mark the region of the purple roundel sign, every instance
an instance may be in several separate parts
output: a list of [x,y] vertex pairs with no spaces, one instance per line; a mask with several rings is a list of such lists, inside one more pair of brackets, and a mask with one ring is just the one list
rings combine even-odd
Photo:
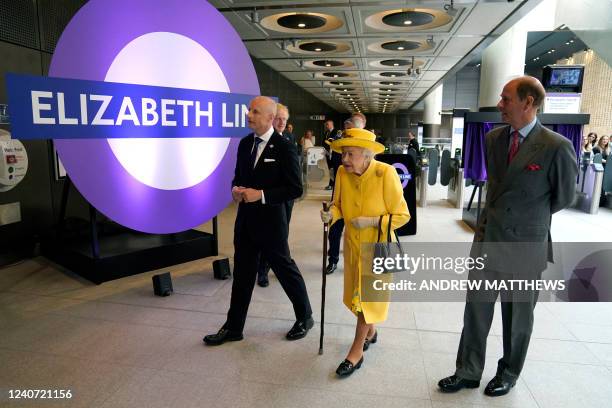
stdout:
[[400,163],[394,163],[393,166],[396,170],[398,173],[398,175],[402,184],[402,188],[405,189],[412,177],[408,169],[404,164]]
[[[250,57],[239,36],[225,18],[212,6],[201,0],[182,0],[178,2],[163,0],[90,0],[77,13],[62,34],[53,56],[49,72],[50,77],[118,83],[252,95],[259,95],[258,80]],[[158,138],[149,130],[148,137],[128,138],[87,138],[55,139],[55,146],[70,177],[82,195],[100,211],[117,222],[132,229],[150,233],[173,233],[195,227],[209,220],[225,208],[231,200],[230,186],[235,164],[239,136],[246,135],[245,126],[236,119],[236,135],[220,137],[194,134],[183,138],[170,138],[162,136],[163,126],[175,126],[182,121],[185,130],[189,120],[213,120],[202,112],[194,117],[191,101],[165,100],[163,121],[158,117],[161,131]],[[123,119],[135,123],[135,110],[122,105]],[[232,119],[244,115],[244,111],[226,113]],[[143,99],[143,112],[148,108],[150,123],[153,112]],[[106,125],[101,115],[96,124]],[[148,124],[144,115],[140,129]],[[99,96],[89,95],[90,100],[100,100]],[[63,117],[64,124],[74,120]],[[38,111],[45,113],[43,104]],[[84,118],[78,125],[87,124]]]

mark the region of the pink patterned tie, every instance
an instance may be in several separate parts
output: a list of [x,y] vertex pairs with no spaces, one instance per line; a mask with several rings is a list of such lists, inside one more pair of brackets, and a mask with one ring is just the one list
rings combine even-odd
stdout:
[[510,148],[508,154],[508,163],[509,165],[518,152],[519,148],[519,132],[515,130],[512,134],[512,140]]

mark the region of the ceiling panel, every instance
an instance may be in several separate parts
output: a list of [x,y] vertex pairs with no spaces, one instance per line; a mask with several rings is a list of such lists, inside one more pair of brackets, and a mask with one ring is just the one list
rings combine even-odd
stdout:
[[483,40],[484,37],[480,36],[459,37],[455,36],[447,43],[442,51],[437,55],[442,56],[464,56]]
[[[450,12],[444,11],[444,5],[450,5],[449,0],[309,0],[305,1],[293,0],[260,1],[248,0],[212,0],[212,4],[218,7],[242,38],[250,54],[336,109],[348,110],[345,105],[337,102],[339,92],[331,82],[349,81],[352,94],[361,95],[360,107],[370,106],[382,93],[381,89],[397,89],[401,99],[389,107],[387,111],[407,107],[428,91],[461,61],[523,2],[509,2],[486,0],[454,0],[454,8]],[[313,61],[332,61],[331,66],[316,66]],[[334,73],[347,76],[335,78],[323,75]],[[383,86],[380,82],[397,82],[400,84]],[[342,66],[333,66],[333,61],[343,62]]]

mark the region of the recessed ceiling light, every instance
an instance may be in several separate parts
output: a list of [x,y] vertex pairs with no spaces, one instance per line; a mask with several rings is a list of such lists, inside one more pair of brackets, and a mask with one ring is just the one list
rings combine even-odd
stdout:
[[404,50],[404,47],[400,46],[396,48],[398,49],[396,50]]
[[327,63],[324,65],[327,67],[331,67],[331,64]]
[[399,66],[399,64],[398,63],[394,63],[393,66]]
[[333,77],[336,78],[339,76],[336,74],[334,74]]
[[320,48],[315,48],[315,51],[318,52],[322,51],[322,49]]
[[404,23],[404,25],[411,25],[412,23],[412,21],[410,20],[406,20],[402,23]]
[[393,78],[397,76],[393,74],[389,76],[392,77],[393,77]]
[[307,26],[306,25],[305,23],[299,23],[298,26],[299,28],[303,28]]

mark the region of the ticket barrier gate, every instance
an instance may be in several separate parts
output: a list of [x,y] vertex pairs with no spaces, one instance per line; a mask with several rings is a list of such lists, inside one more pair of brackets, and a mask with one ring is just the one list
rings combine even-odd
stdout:
[[454,207],[459,209],[463,207],[464,195],[465,191],[464,170],[463,168],[460,168],[460,159],[451,159],[449,167],[450,167],[450,178],[448,182],[448,186],[447,199]]
[[602,192],[602,187],[604,172],[604,168],[602,164],[598,163],[587,163],[583,162],[579,174],[579,179],[578,186],[579,190],[577,194],[576,208],[590,214],[597,214],[599,209],[600,199]]

